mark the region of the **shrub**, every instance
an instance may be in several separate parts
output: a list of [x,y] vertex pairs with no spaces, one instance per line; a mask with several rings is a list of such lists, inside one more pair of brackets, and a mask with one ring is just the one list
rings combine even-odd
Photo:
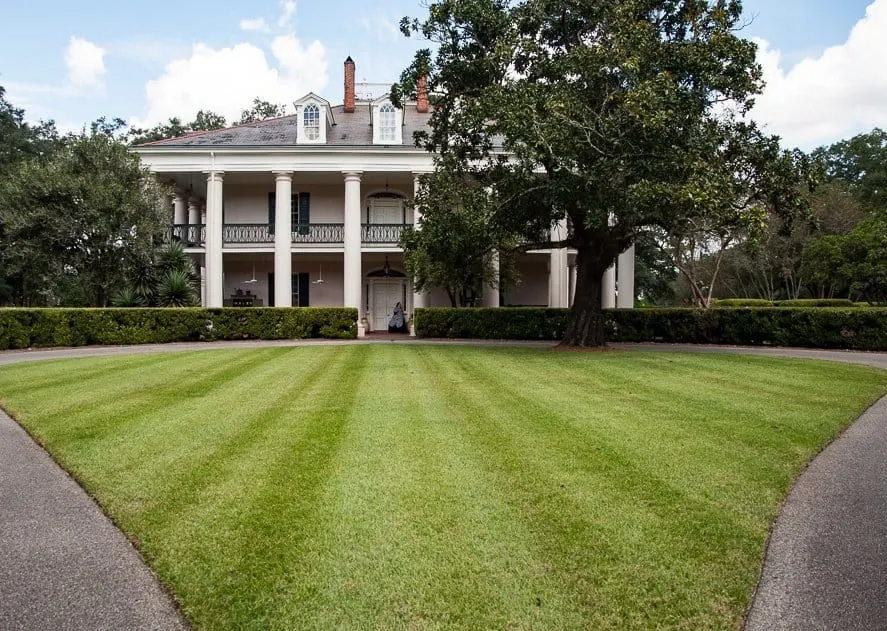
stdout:
[[109,345],[250,339],[354,338],[357,334],[357,310],[349,308],[236,308],[216,309],[194,308],[169,309],[155,308],[103,309],[0,309],[0,350],[16,348],[105,344]]
[[[753,345],[778,345],[823,348],[843,348],[865,350],[887,350],[887,309],[766,307],[758,308],[701,310],[688,308],[644,309],[626,309],[605,311],[605,324],[610,341]],[[419,337],[439,337],[497,339],[560,340],[567,325],[568,310],[543,308],[459,309],[436,308],[432,309],[416,309],[416,330]]]
[[866,304],[860,303],[856,303],[848,299],[795,299],[793,300],[784,300],[776,302],[776,306],[783,307],[850,307],[867,306]]
[[725,307],[737,308],[738,307],[770,307],[774,306],[774,302],[769,300],[761,299],[731,298],[733,299],[719,299],[715,301],[712,306],[720,308]]

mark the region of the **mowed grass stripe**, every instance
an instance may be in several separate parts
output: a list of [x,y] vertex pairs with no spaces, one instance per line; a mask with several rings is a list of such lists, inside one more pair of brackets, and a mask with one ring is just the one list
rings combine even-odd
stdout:
[[[575,629],[736,629],[753,589],[770,520],[793,474],[842,426],[887,389],[884,373],[857,367],[761,359],[620,353],[559,353],[541,350],[422,346],[353,346],[186,353],[134,370],[133,358],[91,359],[51,367],[44,377],[32,365],[0,368],[0,395],[38,432],[50,426],[47,444],[81,480],[90,480],[101,502],[142,546],[159,575],[174,590],[196,628]],[[91,406],[77,386],[95,395]],[[66,416],[65,405],[71,401],[80,406]],[[78,384],[72,374],[90,375]]]
[[[311,544],[320,563],[301,579],[311,589],[289,604],[293,617],[300,611],[313,611],[314,628],[361,628],[361,621],[373,620],[375,628],[516,628],[542,624],[549,628],[561,628],[578,622],[552,585],[544,583],[546,561],[528,548],[533,538],[522,530],[523,521],[499,498],[494,485],[453,430],[437,391],[436,376],[416,362],[389,361],[387,354],[370,363],[363,379],[360,396],[327,493],[325,516]],[[379,387],[379,383],[409,380],[410,389],[394,390]],[[374,590],[363,589],[368,582]]]
[[[244,446],[213,459],[227,464],[225,472],[212,472],[212,484],[201,490],[201,501],[190,506],[186,512],[176,514],[159,533],[158,541],[192,542],[186,550],[176,546],[159,548],[158,567],[168,567],[181,587],[188,614],[202,628],[280,628],[279,610],[291,597],[288,591],[291,574],[307,560],[300,543],[313,531],[319,495],[340,441],[342,428],[353,405],[354,375],[360,374],[363,354],[339,348],[330,353],[322,351],[316,361],[307,361],[304,353],[289,351],[283,366],[291,371],[298,366],[308,369],[302,380],[294,382],[282,392],[262,392],[274,402],[253,415],[249,427],[244,430]],[[205,479],[207,472],[191,474],[194,479]],[[180,561],[184,553],[192,557],[186,565]],[[205,573],[206,565],[213,567],[210,576]]]

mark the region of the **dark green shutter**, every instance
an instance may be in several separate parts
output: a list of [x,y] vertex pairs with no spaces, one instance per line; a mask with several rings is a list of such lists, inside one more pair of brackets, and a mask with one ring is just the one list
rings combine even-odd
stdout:
[[298,201],[298,193],[292,193],[291,198],[291,209],[290,207],[291,215],[291,229],[294,233],[297,231],[298,221],[299,206]]
[[275,232],[276,212],[276,192],[268,192],[268,216],[269,232],[272,236]]
[[310,193],[304,192],[298,194],[299,210],[298,217],[299,235],[309,235],[310,213]]
[[305,307],[309,307],[309,288],[310,286],[308,273],[298,273],[298,305],[293,306]]
[[274,280],[275,276],[273,272],[268,273],[268,301],[267,306],[271,307],[275,306],[275,295]]

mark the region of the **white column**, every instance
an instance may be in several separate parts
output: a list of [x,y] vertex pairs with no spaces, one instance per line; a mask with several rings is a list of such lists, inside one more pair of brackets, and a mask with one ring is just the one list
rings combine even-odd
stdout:
[[275,172],[276,191],[275,218],[275,248],[274,267],[275,279],[274,283],[275,295],[275,307],[292,307],[292,236],[291,213],[292,172]]
[[575,299],[575,293],[577,281],[577,268],[576,264],[574,264],[569,266],[569,306],[572,306]]
[[200,222],[200,202],[198,198],[194,197],[190,197],[188,203],[188,222],[189,226],[197,226]]
[[615,308],[616,276],[616,266],[612,264],[604,273],[602,277],[601,298],[602,308],[607,309]]
[[498,252],[494,251],[491,256],[491,266],[493,269],[496,280],[496,287],[494,288],[486,284],[483,288],[483,306],[489,308],[496,308],[500,307],[499,274],[500,269]]
[[617,265],[618,283],[617,307],[622,308],[629,309],[634,307],[635,281],[635,247],[633,243],[626,251],[619,255]]
[[[413,307],[414,313],[416,308],[423,308],[427,306],[427,296],[426,292],[418,292],[414,290],[413,295]],[[422,221],[422,212],[418,205],[414,205],[413,211],[414,213],[414,229],[420,229]],[[420,174],[414,174],[414,199],[419,195],[421,191]],[[411,334],[415,336],[415,332],[411,326]]]
[[[569,303],[569,292],[568,259],[567,248],[551,249],[549,267],[549,307],[567,307]],[[565,219],[558,222],[551,230],[551,241],[562,241],[568,236],[566,223]]]
[[178,190],[174,193],[173,200],[173,221],[174,225],[182,225],[187,223],[187,214],[186,205],[187,201],[184,192]]
[[223,172],[216,171],[208,173],[207,184],[206,235],[205,253],[206,279],[206,307],[223,307],[223,219],[222,215],[223,193]]
[[358,335],[362,336],[366,333],[362,319],[364,315],[361,297],[362,293],[361,226],[361,178],[362,172],[344,172],[345,186],[344,221],[344,290],[343,302],[345,307],[358,308]]

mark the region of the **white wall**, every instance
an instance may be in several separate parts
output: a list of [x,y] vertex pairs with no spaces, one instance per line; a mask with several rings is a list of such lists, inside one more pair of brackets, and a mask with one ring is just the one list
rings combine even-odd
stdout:
[[517,305],[524,306],[547,306],[549,298],[549,275],[548,270],[549,254],[529,254],[519,260],[517,266],[520,278],[519,284],[505,287],[503,306]]
[[[245,184],[224,182],[224,192],[225,223],[233,224],[240,223],[268,223],[268,193],[275,191],[275,183],[272,176],[266,184],[259,183]],[[308,182],[300,182],[295,176],[292,187],[293,193],[306,192],[311,193],[310,223],[344,223],[344,186],[324,185],[313,185]]]

